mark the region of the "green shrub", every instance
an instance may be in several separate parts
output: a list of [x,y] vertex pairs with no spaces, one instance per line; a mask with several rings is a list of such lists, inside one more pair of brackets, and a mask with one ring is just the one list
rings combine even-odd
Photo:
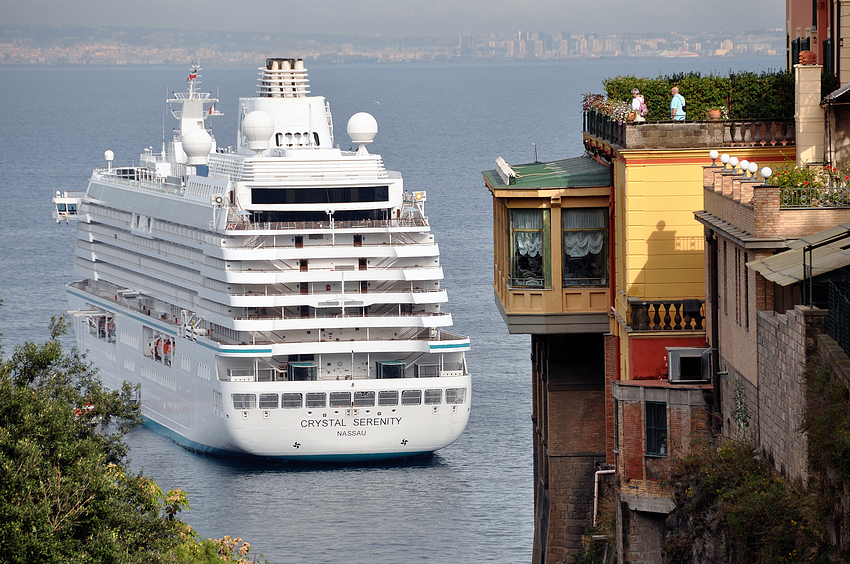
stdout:
[[758,73],[749,72],[731,73],[727,76],[712,74],[703,77],[699,72],[671,74],[652,79],[632,76],[618,76],[604,80],[603,85],[610,100],[632,101],[631,90],[636,87],[643,94],[649,111],[648,120],[669,120],[670,91],[673,86],[678,86],[686,100],[688,120],[705,120],[710,109],[726,109],[730,119],[789,119],[794,117],[794,79],[792,74],[780,71]]

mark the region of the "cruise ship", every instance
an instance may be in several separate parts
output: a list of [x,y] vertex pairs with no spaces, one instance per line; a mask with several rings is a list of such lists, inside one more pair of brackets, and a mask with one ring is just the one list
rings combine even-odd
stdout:
[[74,270],[79,279],[66,287],[77,345],[97,367],[105,385],[116,388],[126,381],[137,384],[145,422],[189,449],[220,455],[243,455],[317,462],[352,462],[416,456],[448,446],[464,432],[470,414],[471,380],[465,361],[469,338],[452,333],[438,249],[425,212],[426,192],[404,190],[402,174],[386,169],[381,157],[366,150],[378,132],[375,117],[361,111],[346,123],[352,150],[341,150],[335,141],[330,106],[323,97],[310,95],[307,72],[302,59],[270,58],[260,70],[256,96],[239,99],[235,148],[220,147],[210,133],[209,121],[220,114],[218,99],[200,89],[200,69],[194,65],[186,79],[187,90],[166,101],[178,123],[172,141],[163,140],[161,152],[148,148],[133,166],[116,166],[112,150],[105,151],[105,166],[94,169],[85,191],[57,193],[53,201],[55,220],[78,223]]

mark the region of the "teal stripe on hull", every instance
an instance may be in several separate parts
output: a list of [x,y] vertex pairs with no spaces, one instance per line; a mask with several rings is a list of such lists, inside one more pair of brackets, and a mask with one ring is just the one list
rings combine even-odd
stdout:
[[183,447],[196,452],[217,456],[236,458],[260,458],[272,460],[312,463],[332,463],[336,464],[372,462],[377,461],[415,457],[431,454],[434,451],[419,451],[400,453],[335,454],[329,455],[314,455],[294,456],[290,455],[278,456],[259,456],[246,453],[215,448],[192,441],[181,435],[156,422],[146,418],[143,425],[168,438]]

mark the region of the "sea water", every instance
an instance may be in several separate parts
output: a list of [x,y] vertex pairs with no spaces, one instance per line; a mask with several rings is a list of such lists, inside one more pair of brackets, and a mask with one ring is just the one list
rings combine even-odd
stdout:
[[[308,64],[312,93],[328,98],[333,112],[336,142],[345,150],[352,146],[345,130],[350,115],[365,110],[376,117],[380,130],[369,150],[382,155],[388,169],[403,172],[407,191],[427,191],[426,209],[440,250],[455,332],[471,336],[472,348],[466,358],[473,377],[472,409],[468,428],[456,443],[425,459],[360,467],[295,467],[278,463],[213,458],[189,452],[148,429],[136,429],[129,437],[133,470],[142,470],[166,489],[185,489],[192,509],[181,516],[204,537],[240,536],[272,562],[529,562],[533,537],[533,511],[530,337],[508,334],[493,300],[492,203],[481,176],[499,155],[514,164],[581,156],[581,94],[590,91],[601,94],[603,78],[624,74],[653,77],[673,72],[777,69],[783,64],[781,55],[756,59],[627,59],[489,64],[336,65]],[[50,200],[56,191],[84,189],[92,168],[104,165],[103,151],[113,150],[116,164],[132,163],[147,146],[160,151],[163,138],[170,139],[176,121],[166,113],[164,99],[185,88],[186,69],[175,67],[0,67],[0,201],[2,205],[0,267],[0,327],[4,358],[25,340],[46,340],[50,317],[66,311],[64,284],[73,280],[75,226],[53,223]],[[234,145],[238,96],[254,96],[257,72],[254,68],[207,68],[202,71],[203,88],[220,97],[224,116],[213,121],[213,132],[220,146]]]

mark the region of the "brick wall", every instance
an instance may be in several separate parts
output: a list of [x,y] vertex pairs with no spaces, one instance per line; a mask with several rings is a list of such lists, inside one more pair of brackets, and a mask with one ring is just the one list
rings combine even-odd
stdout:
[[613,417],[606,405],[606,362],[616,362],[616,356],[607,349],[616,342],[600,335],[576,334],[572,335],[532,335],[532,358],[534,369],[534,389],[533,402],[535,466],[535,538],[532,562],[569,562],[582,548],[583,536],[592,521],[594,472],[605,463],[607,417]]
[[805,403],[804,388],[801,376],[807,362],[807,352],[815,349],[815,337],[823,332],[826,310],[815,310],[802,306],[797,306],[785,314],[779,315],[760,311],[758,318],[758,353],[759,359],[758,382],[758,419],[759,443],[764,454],[776,468],[789,477],[803,479],[807,478],[807,445],[805,436],[799,429],[802,423]]
[[627,503],[622,503],[619,508],[618,515],[621,520],[621,525],[623,533],[621,555],[618,561],[624,564],[659,564],[662,560],[662,544],[665,534],[665,526],[666,514],[658,514],[629,510]]

